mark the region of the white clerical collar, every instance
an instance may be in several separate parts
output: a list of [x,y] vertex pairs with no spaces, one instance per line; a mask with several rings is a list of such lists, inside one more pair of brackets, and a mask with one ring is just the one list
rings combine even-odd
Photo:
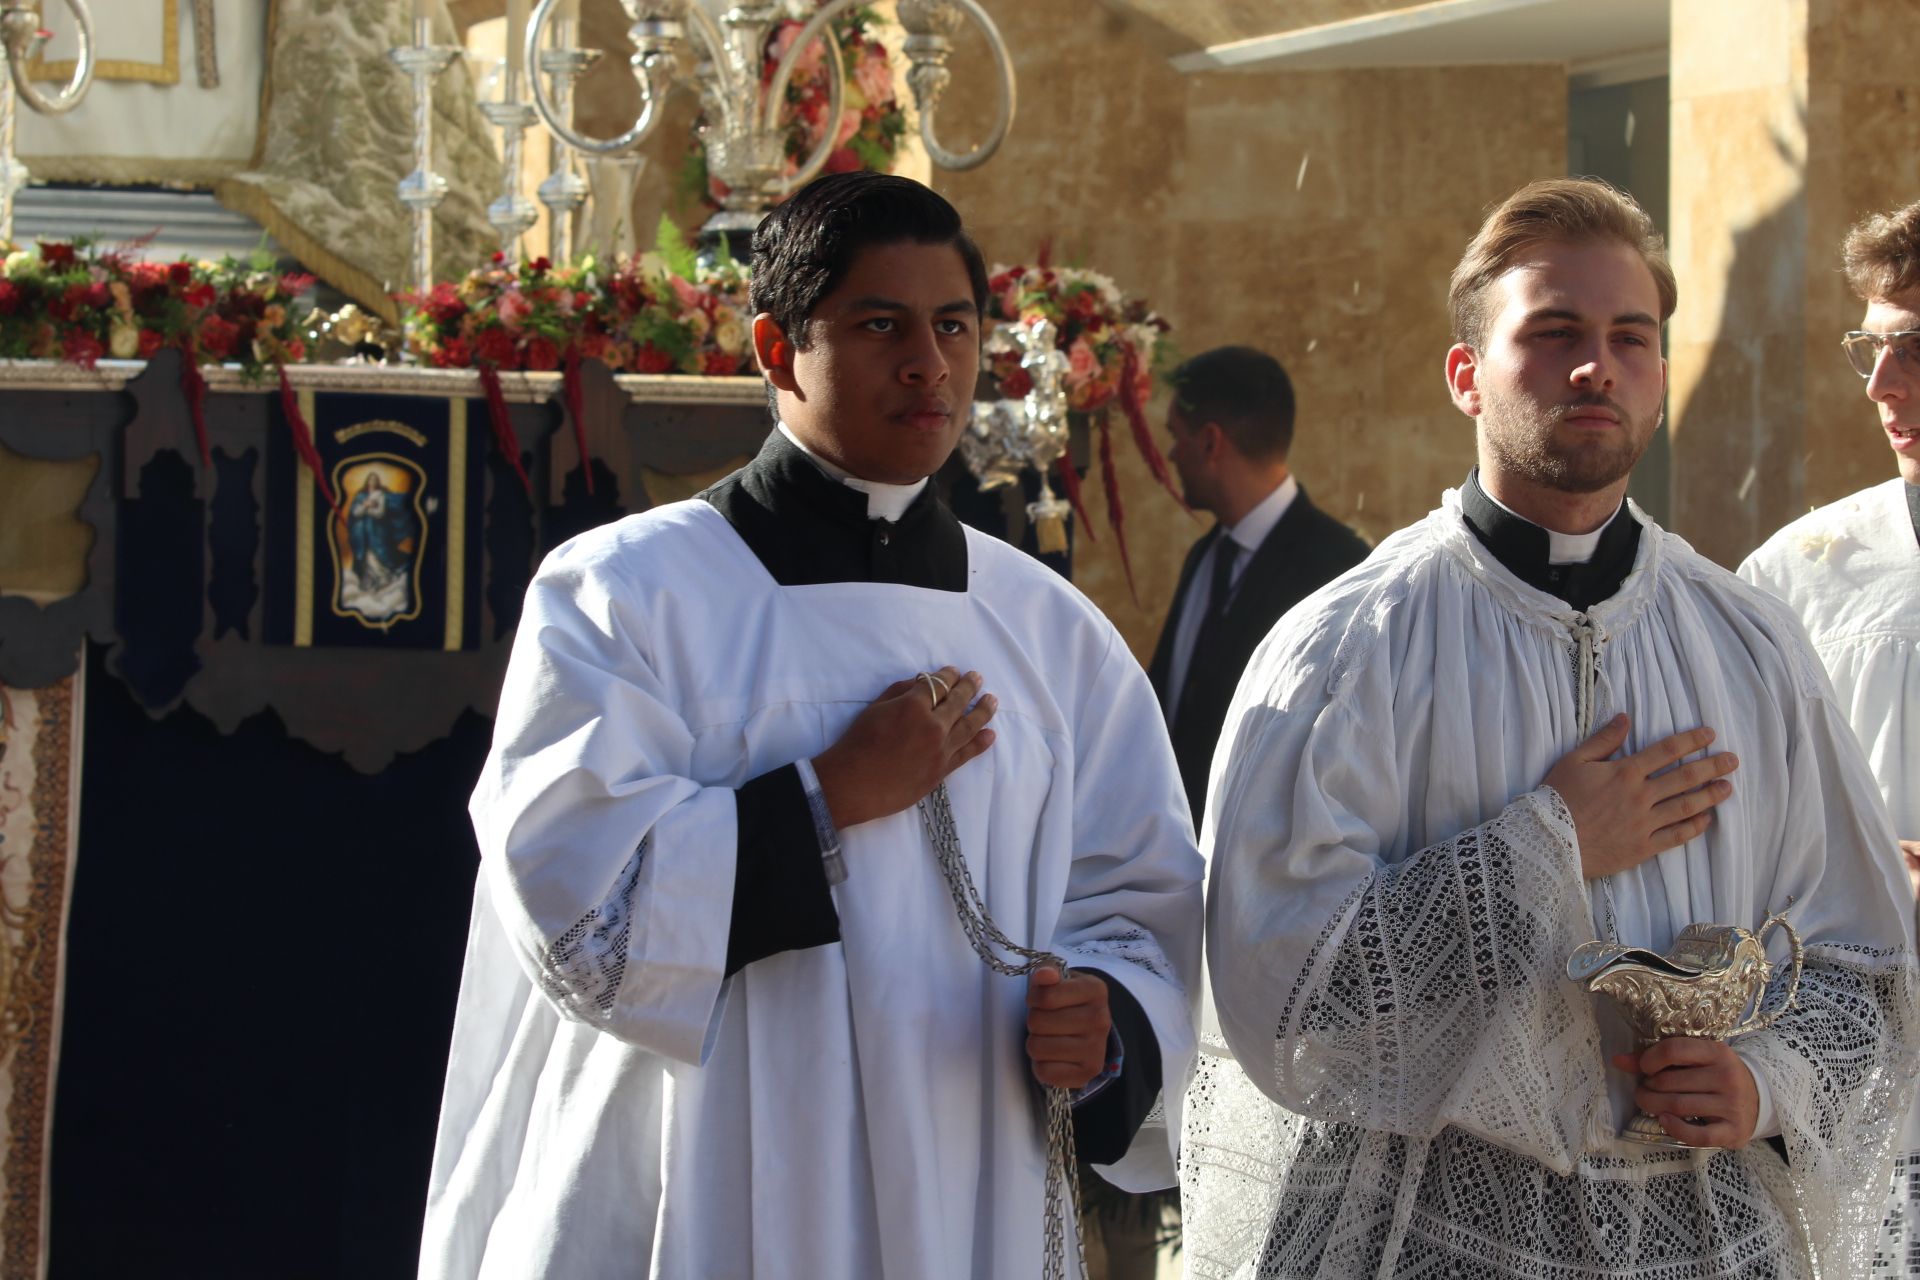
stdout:
[[[1540,526],[1548,535],[1549,543],[1548,565],[1581,564],[1591,562],[1603,534],[1621,509],[1617,506],[1615,511],[1592,532],[1580,535],[1566,534]],[[1534,524],[1504,504],[1482,485],[1482,490],[1488,500],[1517,519]]]
[[800,450],[824,473],[846,485],[868,496],[868,519],[896,522],[927,485],[927,477],[908,485],[893,485],[870,481],[854,476],[814,452],[783,422],[778,422],[778,429],[790,443]]
[[1298,481],[1290,473],[1277,488],[1226,531],[1227,535],[1244,550],[1250,553],[1257,551],[1299,494]]

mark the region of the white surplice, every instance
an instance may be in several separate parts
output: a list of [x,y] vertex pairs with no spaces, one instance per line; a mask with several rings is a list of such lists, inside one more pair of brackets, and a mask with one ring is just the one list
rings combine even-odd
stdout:
[[[1216,759],[1202,846],[1210,861],[1207,956],[1213,1006],[1188,1102],[1182,1160],[1188,1275],[1285,1277],[1438,1276],[1581,1278],[1860,1275],[1879,1219],[1883,1163],[1917,1060],[1912,916],[1877,789],[1800,629],[1781,604],[1715,566],[1644,518],[1635,566],[1615,595],[1584,614],[1518,580],[1473,537],[1451,492],[1440,510],[1382,543],[1367,561],[1294,609],[1261,646],[1242,681]],[[1692,921],[1753,926],[1789,901],[1808,950],[1796,1010],[1737,1044],[1766,1085],[1789,1160],[1759,1140],[1739,1152],[1658,1150],[1617,1142],[1634,1081],[1606,1061],[1632,1043],[1618,1015],[1565,976],[1568,953],[1596,936],[1663,949]],[[1703,724],[1742,762],[1705,835],[1603,881],[1583,882],[1570,815],[1542,777],[1591,730],[1622,710],[1632,718],[1629,751]]]
[[[1803,516],[1776,533],[1740,567],[1740,576],[1784,598],[1799,616],[1831,678],[1838,701],[1868,757],[1899,838],[1920,841],[1920,539],[1916,539],[1904,481],[1897,477]],[[1920,1106],[1910,1111],[1899,1145],[1898,1170],[1882,1235],[1881,1252],[1895,1274],[1920,1274]]]
[[1153,1024],[1171,1097],[1109,1177],[1132,1190],[1171,1185],[1180,1087],[1191,1065],[1202,873],[1168,739],[1146,678],[1112,625],[1049,569],[1005,544],[967,529],[967,592],[856,582],[782,588],[717,511],[698,499],[656,509],[581,536],[551,554],[531,586],[501,700],[498,734],[472,806],[483,856],[428,1203],[422,1276],[491,1278],[1002,1277],[1038,1275],[1042,1259],[1043,1109],[1025,1054],[1025,980],[994,976],[969,948],[915,809],[842,832],[848,878],[833,889],[843,942],[777,954],[723,978],[736,857],[736,785],[829,746],[887,683],[950,663],[978,670],[999,702],[993,746],[948,779],[960,843],[990,914],[1015,941],[1052,949],[1125,985]]

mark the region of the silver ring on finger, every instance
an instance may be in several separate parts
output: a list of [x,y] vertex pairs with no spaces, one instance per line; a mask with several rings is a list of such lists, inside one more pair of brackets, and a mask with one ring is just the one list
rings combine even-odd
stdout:
[[920,678],[927,682],[931,707],[935,709],[950,691],[948,684],[935,674],[922,672]]

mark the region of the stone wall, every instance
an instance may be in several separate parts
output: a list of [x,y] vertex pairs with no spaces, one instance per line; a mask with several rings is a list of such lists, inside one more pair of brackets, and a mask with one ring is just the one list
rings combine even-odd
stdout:
[[1892,475],[1893,464],[1861,384],[1838,351],[1840,334],[1858,325],[1863,309],[1839,275],[1840,239],[1859,216],[1920,199],[1920,152],[1913,146],[1920,110],[1912,69],[1920,60],[1920,32],[1898,6],[1862,5],[1846,0],[1784,0],[1761,6],[1742,0],[1676,0],[1672,13],[1672,240],[1681,301],[1669,334],[1674,460],[1673,526],[1705,553],[1730,566],[1796,515]]
[[[1446,278],[1485,208],[1528,179],[1565,172],[1566,75],[1557,67],[1303,73],[1226,72],[1184,76],[1169,67],[1154,30],[1090,5],[1065,6],[986,0],[1016,55],[1020,111],[1005,147],[981,169],[932,179],[958,205],[991,261],[1030,260],[1040,241],[1051,236],[1057,260],[1095,267],[1151,301],[1173,325],[1176,346],[1189,355],[1225,342],[1255,344],[1275,354],[1294,376],[1299,411],[1294,467],[1316,502],[1376,539],[1422,515],[1472,465],[1472,425],[1449,406],[1443,383]],[[1116,441],[1139,604],[1130,598],[1094,484],[1089,499],[1099,541],[1078,547],[1078,580],[1144,659],[1150,654],[1188,546],[1204,529],[1151,483],[1130,442]],[[987,108],[975,82],[984,62],[978,48],[964,46],[955,57],[956,86],[944,111],[960,143]],[[1163,443],[1165,395],[1149,411]]]

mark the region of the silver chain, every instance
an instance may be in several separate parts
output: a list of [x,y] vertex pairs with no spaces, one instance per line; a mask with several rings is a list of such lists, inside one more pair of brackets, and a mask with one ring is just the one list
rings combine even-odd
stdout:
[[[942,782],[918,807],[962,928],[973,950],[994,972],[1006,976],[1025,976],[1044,966],[1054,966],[1065,978],[1070,971],[1064,961],[1053,953],[1024,947],[1012,941],[994,922],[967,867],[960,845],[946,786]],[[1069,1090],[1063,1087],[1046,1086],[1048,1170],[1045,1192],[1045,1239],[1044,1280],[1070,1280],[1067,1268],[1067,1235],[1071,1234],[1080,1277],[1088,1274],[1079,1221],[1080,1196]]]

